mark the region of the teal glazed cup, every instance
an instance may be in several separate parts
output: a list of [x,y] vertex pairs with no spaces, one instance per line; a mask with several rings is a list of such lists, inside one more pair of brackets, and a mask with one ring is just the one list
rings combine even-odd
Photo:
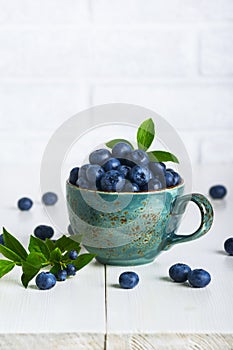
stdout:
[[[116,193],[112,193],[83,189],[77,187],[67,182],[66,187],[68,212],[71,226],[74,233],[82,237],[82,243],[89,253],[96,254],[96,258],[100,263],[121,266],[139,265],[152,262],[161,252],[167,250],[174,245],[180,243],[194,240],[202,236],[208,232],[213,222],[213,210],[211,205],[207,198],[201,194],[195,193],[184,195],[184,182],[177,186],[157,191],[131,193],[127,192]],[[199,208],[201,215],[201,223],[198,229],[193,233],[186,235],[181,235],[176,233],[178,229],[187,205],[189,201],[194,202]]]

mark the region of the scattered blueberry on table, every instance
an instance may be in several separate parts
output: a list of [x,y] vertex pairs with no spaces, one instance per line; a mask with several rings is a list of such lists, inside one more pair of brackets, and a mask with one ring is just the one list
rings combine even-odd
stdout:
[[233,255],[233,237],[231,237],[227,239],[224,243],[224,248],[226,252],[230,255]]
[[197,288],[202,288],[206,286],[210,283],[211,279],[210,273],[203,269],[193,269],[193,270],[187,265],[183,263],[176,263],[169,268],[169,275],[172,280],[176,282],[185,282],[188,280],[190,286]]
[[90,153],[89,158],[90,164],[85,164],[80,167],[75,167],[70,171],[69,180],[70,183],[84,189],[104,191],[105,192],[132,192],[155,191],[170,187],[176,186],[181,183],[181,177],[176,171],[170,168],[166,169],[166,165],[162,162],[156,162],[150,161],[148,154],[144,150],[140,149],[133,150],[131,146],[123,141],[115,144],[112,149],[112,153],[106,149],[98,149]]
[[46,238],[50,239],[53,236],[54,232],[53,228],[50,226],[44,225],[41,225],[37,226],[34,230],[34,234],[36,237],[42,239],[40,240],[45,240]]
[[176,282],[183,282],[187,281],[188,277],[188,274],[191,270],[191,268],[187,265],[183,263],[177,263],[173,265],[172,265],[169,270],[169,275],[172,280]]
[[18,200],[17,204],[18,208],[22,211],[26,211],[30,210],[33,204],[33,202],[30,198],[26,197],[22,197],[22,198]]
[[56,193],[52,192],[48,192],[44,193],[42,197],[42,201],[45,205],[49,206],[56,205],[54,204],[58,201],[58,197]]
[[225,186],[221,185],[214,185],[216,186],[212,186],[209,190],[209,194],[211,198],[216,199],[221,199],[225,197],[227,193],[227,190]]
[[135,287],[139,282],[139,277],[137,273],[130,271],[126,271],[128,272],[123,272],[119,277],[119,283],[121,288],[126,289],[131,289]]
[[211,279],[210,273],[203,269],[193,269],[195,270],[191,270],[188,274],[188,280],[191,286],[197,288],[202,288],[206,286],[210,283]]
[[36,283],[37,287],[41,290],[46,290],[50,289],[55,286],[56,282],[56,278],[55,275],[50,272],[42,272],[38,274],[36,278]]

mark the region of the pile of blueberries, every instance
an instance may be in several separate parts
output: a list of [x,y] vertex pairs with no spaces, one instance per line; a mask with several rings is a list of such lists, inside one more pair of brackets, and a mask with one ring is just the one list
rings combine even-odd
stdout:
[[140,149],[133,150],[131,146],[124,142],[118,142],[112,149],[112,153],[107,149],[99,149],[92,152],[89,156],[89,160],[90,164],[85,164],[80,167],[76,167],[71,170],[69,178],[70,183],[84,189],[97,190],[107,192],[135,192],[159,190],[180,184],[181,178],[177,172],[170,168],[166,169],[165,163],[159,162],[151,162],[146,152]]

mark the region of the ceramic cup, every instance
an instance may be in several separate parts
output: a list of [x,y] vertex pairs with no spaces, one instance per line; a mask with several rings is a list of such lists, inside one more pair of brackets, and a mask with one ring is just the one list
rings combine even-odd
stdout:
[[[201,194],[195,193],[184,195],[184,182],[177,186],[157,191],[130,193],[111,193],[82,189],[75,186],[67,182],[66,184],[68,212],[71,226],[74,233],[82,236],[82,243],[87,250],[91,253],[96,254],[96,258],[100,263],[121,266],[139,265],[152,262],[160,252],[167,250],[175,244],[194,240],[202,236],[208,232],[213,222],[213,210],[211,205],[207,198]],[[187,204],[190,201],[194,202],[199,208],[201,215],[201,223],[198,229],[193,233],[185,235],[176,234]]]

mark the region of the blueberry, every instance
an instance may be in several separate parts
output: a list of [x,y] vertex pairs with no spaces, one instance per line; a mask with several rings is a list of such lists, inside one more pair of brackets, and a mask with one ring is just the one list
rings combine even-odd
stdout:
[[169,275],[173,281],[174,280],[176,282],[185,282],[188,278],[188,274],[191,270],[191,268],[187,265],[182,263],[179,263],[172,265],[169,270]]
[[166,169],[166,165],[162,162],[160,162],[160,164],[163,168],[165,172]]
[[112,156],[116,158],[122,158],[132,151],[132,147],[128,144],[124,142],[120,142],[116,144],[115,144],[113,148],[112,149]]
[[75,185],[78,179],[79,171],[79,167],[77,167],[73,168],[70,172],[69,178],[69,182],[74,185]]
[[129,155],[130,159],[130,160],[134,162],[136,164],[141,166],[145,166],[149,164],[149,158],[146,152],[140,149],[132,151]]
[[40,240],[45,240],[46,238],[50,239],[53,236],[54,232],[53,228],[49,226],[45,225],[41,225],[37,226],[34,230],[34,234],[36,237],[42,239]]
[[153,178],[149,180],[148,185],[148,190],[150,191],[159,190],[163,188],[162,184],[157,178]]
[[58,281],[65,281],[67,277],[67,271],[65,270],[60,270],[58,271],[56,276]]
[[[87,178],[86,174],[87,170],[91,165],[89,164],[85,164],[80,167],[79,172],[78,178],[82,178],[86,180],[87,180]],[[77,181],[76,182],[77,184]]]
[[78,254],[76,250],[71,250],[69,253],[69,258],[72,260],[76,260],[78,256]]
[[124,177],[128,179],[129,178],[129,174],[131,169],[132,168],[126,165],[121,165],[119,166],[118,166],[116,170],[117,170],[124,175]]
[[86,179],[81,177],[79,178],[78,179],[76,183],[77,186],[84,189],[88,189],[89,188],[90,190],[90,185]]
[[166,171],[165,175],[166,185],[168,187],[174,186],[174,180],[173,173],[169,171]]
[[226,196],[227,191],[225,186],[221,185],[214,185],[216,186],[212,186],[209,191],[209,195],[214,199],[221,199]]
[[103,175],[100,181],[100,189],[103,191],[112,192],[121,191],[123,188],[125,184],[125,180],[124,177],[119,171],[115,170],[110,170]]
[[150,162],[149,165],[149,167],[152,173],[156,176],[156,175],[163,176],[165,173],[165,165],[163,163],[157,162]]
[[133,167],[130,172],[130,176],[131,182],[133,182],[140,186],[142,186],[148,183],[150,178],[150,170],[146,167],[144,167],[137,165]]
[[91,164],[95,164],[102,165],[111,157],[111,153],[106,149],[100,149],[93,151],[89,156],[89,160]]
[[1,245],[5,245],[4,241],[3,234],[0,234],[0,243]]
[[42,272],[38,274],[36,278],[36,284],[38,288],[42,290],[46,290],[50,289],[55,286],[56,282],[56,278],[55,275],[49,272]]
[[69,276],[77,274],[76,273],[76,269],[74,265],[72,264],[67,264],[66,270],[67,272],[68,277]]
[[224,243],[224,248],[226,252],[230,255],[233,255],[233,237],[231,237],[227,239]]
[[92,183],[93,184],[97,184],[101,178],[104,173],[105,173],[104,169],[100,166],[96,164],[93,164],[88,167],[86,171],[86,175],[88,182]]
[[128,181],[124,184],[126,185],[124,186],[122,191],[125,192],[139,192],[140,190],[139,186],[135,183],[132,183]]
[[119,283],[121,287],[122,288],[127,289],[131,289],[135,287],[138,284],[139,280],[139,275],[138,277],[137,273],[129,271],[130,272],[123,272],[119,277]]
[[119,160],[120,159],[115,158],[111,158],[109,159],[108,159],[106,163],[104,163],[103,167],[105,171],[116,170],[121,164]]
[[33,203],[33,202],[30,198],[24,197],[20,199],[19,199],[17,204],[19,209],[23,211],[27,211],[28,210],[32,207]]
[[126,158],[118,158],[121,164],[122,165],[123,165],[127,166],[131,168],[136,165],[137,165],[136,163],[131,160],[130,160],[129,156],[124,157]]
[[197,288],[202,288],[206,286],[210,283],[211,279],[211,278],[210,274],[206,271],[202,269],[193,269],[195,270],[191,270],[188,274],[188,280],[191,286]]
[[43,194],[42,198],[42,202],[46,205],[53,205],[58,201],[58,197],[57,194],[56,194],[52,192],[47,192]]

